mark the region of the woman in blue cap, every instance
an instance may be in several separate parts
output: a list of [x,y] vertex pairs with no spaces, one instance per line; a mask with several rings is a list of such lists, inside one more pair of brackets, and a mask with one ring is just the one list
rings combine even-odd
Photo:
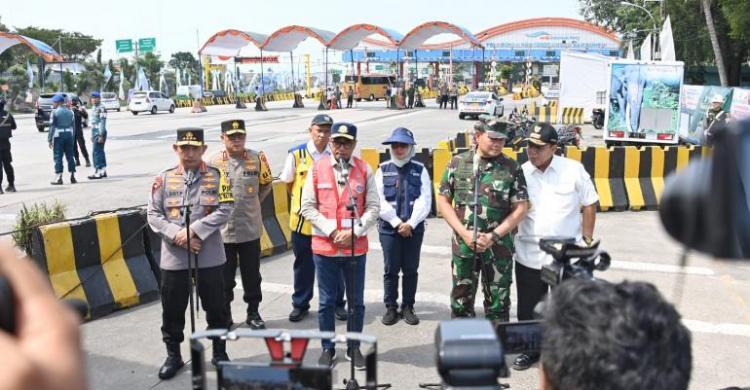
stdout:
[[[424,232],[424,221],[430,212],[432,207],[431,194],[431,181],[426,168],[423,164],[413,159],[415,152],[415,142],[412,132],[405,128],[397,128],[382,144],[390,146],[391,159],[381,164],[376,174],[376,182],[380,198],[380,208],[378,229],[384,256],[384,301],[387,310],[381,321],[386,325],[394,325],[401,316],[407,324],[414,325],[418,324],[419,320],[414,311],[415,296],[417,288],[418,270],[421,248]],[[401,313],[398,312],[398,293],[399,272],[403,273]]]
[[54,164],[56,177],[51,183],[53,185],[62,185],[63,163],[63,154],[65,156],[70,174],[70,183],[74,184],[77,182],[74,175],[76,170],[74,154],[74,127],[75,125],[74,114],[65,104],[65,97],[61,94],[55,94],[52,99],[54,108],[51,114],[51,122],[48,135],[48,142],[49,146],[53,151]]

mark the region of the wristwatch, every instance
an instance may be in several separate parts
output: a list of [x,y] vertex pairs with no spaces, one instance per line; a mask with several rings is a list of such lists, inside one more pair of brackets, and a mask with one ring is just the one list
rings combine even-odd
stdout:
[[498,234],[493,230],[491,233],[492,241],[496,244],[497,244],[502,240],[502,236],[501,236]]

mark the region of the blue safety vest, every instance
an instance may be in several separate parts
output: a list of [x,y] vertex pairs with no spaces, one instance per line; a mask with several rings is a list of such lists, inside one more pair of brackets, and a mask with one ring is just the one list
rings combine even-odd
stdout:
[[[412,213],[415,201],[420,196],[422,183],[421,182],[422,172],[425,168],[423,164],[412,159],[407,164],[400,168],[390,160],[385,162],[380,165],[380,169],[382,174],[384,198],[395,209],[399,218],[405,222],[409,219]],[[378,226],[379,232],[387,234],[396,234],[395,229],[391,226],[389,222],[379,219]],[[415,233],[424,231],[424,221],[414,228]]]

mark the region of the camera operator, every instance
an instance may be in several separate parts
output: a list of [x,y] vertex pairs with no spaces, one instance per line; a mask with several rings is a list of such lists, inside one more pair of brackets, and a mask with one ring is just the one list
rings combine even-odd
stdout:
[[5,390],[33,389],[38,390],[85,390],[86,386],[83,355],[80,342],[79,322],[75,314],[58,301],[51,289],[48,282],[29,260],[17,257],[12,248],[2,244],[0,248],[0,273],[9,281],[14,297],[15,336],[0,331],[0,365],[3,373],[0,389]]
[[[531,205],[528,213],[519,225],[519,234],[515,237],[516,257],[515,270],[519,320],[532,320],[535,307],[549,290],[549,286],[541,280],[541,267],[553,261],[551,256],[541,251],[536,238],[546,236],[574,237],[579,241],[583,240],[588,246],[592,241],[598,195],[588,174],[580,163],[554,154],[557,149],[558,135],[555,129],[547,123],[541,123],[536,125],[527,140],[528,161],[522,165]],[[514,361],[513,368],[517,370],[527,369],[539,359],[539,354],[521,354]]]
[[541,390],[593,390],[603,389],[614,390],[637,389],[683,390],[688,388],[692,364],[690,333],[681,322],[680,315],[672,305],[665,300],[653,285],[641,282],[624,282],[617,284],[572,279],[559,285],[547,300],[544,313],[541,358]]

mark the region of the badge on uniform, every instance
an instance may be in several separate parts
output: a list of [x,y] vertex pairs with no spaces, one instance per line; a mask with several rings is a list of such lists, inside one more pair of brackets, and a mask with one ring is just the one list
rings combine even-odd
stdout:
[[362,193],[364,192],[364,187],[361,185],[357,185],[355,188],[356,192],[361,194]]

